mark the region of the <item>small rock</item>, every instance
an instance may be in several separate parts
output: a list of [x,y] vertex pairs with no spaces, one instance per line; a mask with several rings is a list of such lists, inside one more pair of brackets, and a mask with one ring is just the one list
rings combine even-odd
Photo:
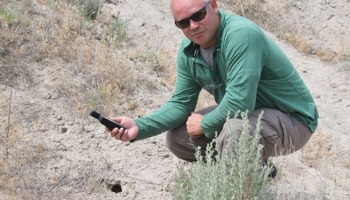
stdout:
[[62,127],[61,129],[61,133],[66,133],[68,130],[68,128],[66,127]]

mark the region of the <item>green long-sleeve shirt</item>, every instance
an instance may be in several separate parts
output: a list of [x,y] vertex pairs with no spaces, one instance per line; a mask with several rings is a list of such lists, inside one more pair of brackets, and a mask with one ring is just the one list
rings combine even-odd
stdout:
[[287,57],[277,45],[269,38],[263,32],[256,24],[245,18],[235,15],[230,15],[220,10],[220,26],[216,49],[213,56],[213,64],[212,68],[207,65],[200,55],[198,46],[186,38],[182,41],[177,58],[177,78],[174,93],[170,100],[152,114],[134,120],[139,128],[139,133],[136,140],[147,138],[177,127],[185,123],[189,115],[194,111],[201,89],[205,89],[213,95],[218,106],[211,112],[205,115],[201,123],[201,127],[206,137],[211,138],[215,137],[215,131],[220,131],[228,116],[232,118],[237,111],[252,111],[259,108],[273,108],[289,113],[308,126],[313,133],[317,127],[318,113],[312,97],[309,91],[294,67]]

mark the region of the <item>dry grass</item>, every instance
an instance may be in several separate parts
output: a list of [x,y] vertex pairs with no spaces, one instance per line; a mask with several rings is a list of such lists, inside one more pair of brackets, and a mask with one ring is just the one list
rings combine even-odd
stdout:
[[[30,98],[65,99],[71,106],[71,113],[76,116],[81,116],[94,109],[98,110],[107,115],[114,114],[117,108],[119,113],[131,112],[136,110],[138,101],[131,101],[138,87],[142,86],[145,91],[152,91],[157,87],[150,79],[149,73],[158,73],[159,77],[167,71],[164,66],[169,64],[168,56],[169,52],[163,51],[153,54],[147,53],[147,46],[135,46],[127,34],[125,25],[116,17],[109,19],[101,19],[88,13],[100,8],[90,6],[102,2],[97,0],[84,1],[66,0],[61,1],[49,0],[38,0],[36,5],[32,0],[22,2],[3,0],[0,5],[0,84],[7,87],[1,88],[2,96],[9,97],[9,89],[25,91],[44,83],[49,93],[43,96],[31,94],[25,98],[24,102],[30,102]],[[99,166],[95,166],[90,163],[82,163],[78,166],[65,166],[55,169],[48,163],[59,163],[60,156],[52,149],[44,144],[43,140],[38,139],[40,134],[30,137],[36,137],[35,141],[23,136],[23,132],[32,133],[39,130],[46,131],[50,130],[53,125],[45,125],[45,117],[38,112],[33,116],[23,116],[23,108],[13,108],[8,112],[10,99],[5,99],[1,104],[0,111],[7,114],[2,116],[0,125],[5,134],[0,134],[0,195],[2,199],[70,199],[77,193],[81,192],[86,193],[99,192],[103,183],[101,171],[108,171],[109,163],[101,161]],[[40,110],[44,110],[51,107],[42,104]],[[50,80],[45,79],[46,74],[50,74]],[[122,105],[128,102],[125,106],[116,108],[116,105]],[[30,119],[23,125],[22,119]],[[61,128],[60,132],[66,131]],[[8,117],[12,120],[7,121]]]
[[[20,74],[26,69],[28,63],[36,63],[37,66],[56,68],[61,72],[57,76],[56,92],[59,97],[71,97],[72,103],[78,106],[71,106],[77,108],[76,113],[86,113],[86,107],[100,110],[106,113],[112,112],[114,104],[120,104],[134,92],[136,88],[141,85],[151,90],[156,87],[148,79],[150,71],[157,73],[166,73],[164,65],[169,65],[169,60],[165,59],[170,52],[163,51],[161,55],[147,53],[147,46],[143,47],[133,45],[126,33],[126,29],[122,22],[116,18],[109,19],[106,26],[106,19],[92,18],[97,20],[91,20],[91,15],[79,12],[83,7],[80,2],[90,5],[92,1],[60,1],[40,0],[40,6],[36,7],[28,1],[28,6],[18,4],[16,8],[4,7],[0,13],[0,19],[1,27],[0,40],[4,44],[1,51],[2,55],[1,60],[2,69],[9,68],[5,66],[19,66],[13,72],[11,67],[11,73]],[[121,92],[120,102],[114,97],[117,91]],[[25,19],[31,18],[35,15],[35,20],[31,20],[29,24]],[[4,72],[0,77],[8,77],[9,73]],[[9,85],[3,78],[0,82]],[[27,87],[31,87],[32,83],[27,83]],[[85,95],[74,95],[78,92]],[[10,1],[2,3],[8,5]],[[104,107],[99,106],[104,102]]]

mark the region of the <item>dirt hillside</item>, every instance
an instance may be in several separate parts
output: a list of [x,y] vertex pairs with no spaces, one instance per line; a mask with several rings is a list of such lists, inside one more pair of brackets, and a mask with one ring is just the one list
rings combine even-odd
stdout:
[[[0,171],[0,199],[54,199],[113,199],[142,200],[147,199],[160,200],[171,199],[169,187],[179,161],[164,147],[164,134],[132,144],[119,142],[108,136],[101,125],[89,116],[88,110],[81,109],[82,113],[77,115],[80,105],[73,101],[74,96],[90,91],[87,83],[89,79],[76,65],[63,60],[37,59],[38,52],[26,51],[29,58],[24,67],[9,65],[8,49],[5,48],[6,40],[0,40],[0,157],[2,162]],[[304,0],[290,0],[283,2],[272,0],[253,2],[265,9],[266,15],[261,14],[255,4],[249,5],[246,10],[237,10],[225,1],[218,1],[219,5],[230,12],[237,12],[253,19],[266,30],[266,33],[278,43],[295,65],[314,97],[320,113],[319,127],[307,146],[300,151],[288,156],[273,158],[280,172],[273,184],[278,189],[282,184],[286,189],[285,194],[292,191],[298,195],[309,195],[316,199],[350,199],[350,101],[350,61],[345,59],[349,57],[350,32],[349,16],[350,0],[333,1],[327,0],[308,1]],[[158,67],[174,67],[178,45],[183,37],[182,33],[173,25],[173,21],[169,8],[169,1],[147,0],[109,0],[104,3],[95,19],[105,25],[93,29],[94,33],[103,35],[105,27],[117,17],[125,24],[128,37],[135,45],[134,49],[142,48],[156,56],[160,56],[167,61],[145,68],[139,55],[127,57],[125,63],[138,65],[137,76],[143,78],[132,91],[114,94],[120,103],[111,105],[109,116],[127,114],[134,117],[152,112],[170,97],[173,87],[172,72],[158,73]],[[50,19],[50,12],[56,7],[44,0],[33,1],[27,7],[32,13],[33,20]],[[4,1],[0,5],[6,8],[17,7],[12,1]],[[125,52],[119,51],[116,59],[124,59]],[[47,21],[47,25],[54,26],[56,22]],[[203,100],[204,104],[211,103]],[[72,92],[76,88],[80,89]]]

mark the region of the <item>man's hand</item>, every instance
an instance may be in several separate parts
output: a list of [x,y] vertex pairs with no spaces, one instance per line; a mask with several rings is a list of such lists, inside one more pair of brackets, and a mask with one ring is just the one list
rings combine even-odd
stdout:
[[138,130],[139,131],[137,126],[133,119],[126,117],[119,117],[115,118],[112,118],[111,120],[121,124],[126,129],[122,128],[118,129],[119,128],[114,128],[113,130],[109,130],[107,127],[106,130],[111,132],[111,136],[118,140],[120,140],[124,142],[133,140],[134,139],[135,139],[138,134]]
[[201,114],[192,113],[191,116],[189,116],[186,123],[187,131],[190,137],[194,138],[197,137],[201,137],[199,136],[203,135],[202,129],[200,125],[201,121],[202,121],[203,115]]

